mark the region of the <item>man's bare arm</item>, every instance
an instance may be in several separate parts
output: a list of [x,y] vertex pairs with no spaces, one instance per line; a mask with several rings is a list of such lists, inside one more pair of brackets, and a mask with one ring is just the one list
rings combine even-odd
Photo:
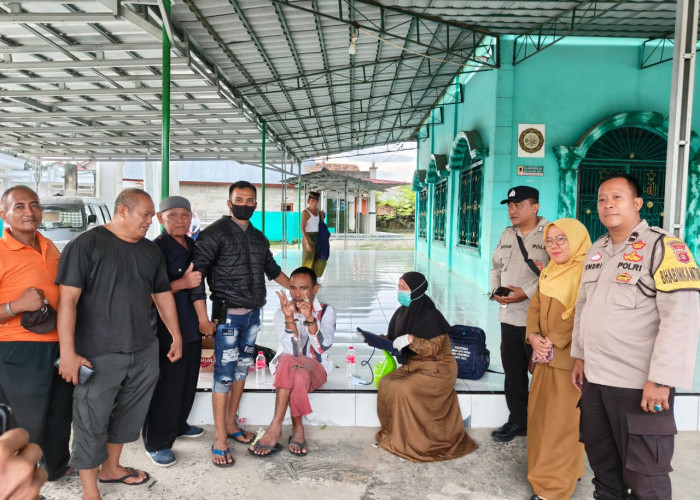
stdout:
[[59,302],[57,312],[57,324],[59,341],[60,357],[59,373],[66,381],[77,385],[79,378],[79,370],[81,365],[85,365],[92,368],[90,361],[76,353],[75,348],[75,330],[77,314],[77,304],[82,293],[82,289],[75,287],[63,285],[59,285]]
[[171,347],[167,355],[168,359],[173,363],[182,357],[182,340],[175,302],[171,291],[167,291],[160,293],[153,293],[152,297],[158,310],[160,316],[171,335],[172,339]]

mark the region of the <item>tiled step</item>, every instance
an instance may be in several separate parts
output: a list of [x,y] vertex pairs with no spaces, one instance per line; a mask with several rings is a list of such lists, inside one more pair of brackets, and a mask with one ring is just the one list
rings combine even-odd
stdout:
[[[379,427],[376,410],[376,392],[365,391],[341,392],[326,391],[310,394],[310,401],[314,412],[306,418],[306,423],[312,425]],[[463,417],[471,428],[494,428],[500,426],[507,420],[508,412],[503,394],[458,393],[458,398]],[[239,410],[239,418],[244,418],[246,424],[252,426],[267,426],[273,415],[275,397],[273,389],[265,389],[245,390]],[[675,414],[678,431],[700,430],[700,421],[699,417],[700,399],[697,395],[677,395],[675,402]],[[211,392],[198,392],[188,423],[196,425],[212,425]],[[286,423],[290,423],[289,414],[287,414]]]

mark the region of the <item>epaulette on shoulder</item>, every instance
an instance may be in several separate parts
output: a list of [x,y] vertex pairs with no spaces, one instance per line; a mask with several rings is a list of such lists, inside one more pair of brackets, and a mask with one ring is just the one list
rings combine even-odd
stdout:
[[651,231],[661,235],[665,236],[674,237],[671,233],[664,229],[656,226],[648,226]]

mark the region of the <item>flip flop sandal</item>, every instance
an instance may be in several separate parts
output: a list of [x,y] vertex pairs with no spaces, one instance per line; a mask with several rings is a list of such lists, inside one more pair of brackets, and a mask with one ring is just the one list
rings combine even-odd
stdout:
[[[254,447],[248,449],[249,454],[258,458],[266,458],[277,453],[283,449],[283,445],[277,443],[273,446],[258,444],[254,445]],[[265,454],[259,454],[255,453],[255,450],[259,450],[257,449],[269,450],[269,452]]]
[[[246,445],[251,445],[256,436],[249,432],[247,434],[245,430],[240,430],[234,433],[227,434],[227,438],[232,439],[238,443]],[[246,437],[250,434],[252,436],[247,442],[237,438],[242,437]]]
[[136,482],[126,482],[126,479],[135,477],[138,478],[139,476],[138,472],[135,468],[125,467],[126,470],[130,473],[118,479],[98,479],[100,483],[108,484],[111,483],[117,483],[136,486],[141,485],[149,481],[150,477],[148,473],[144,471],[145,477],[142,481]]
[[[217,463],[212,458],[212,462],[214,466],[223,468],[230,467],[234,465],[235,461],[231,455],[231,452],[229,448],[222,450],[217,449],[212,446],[211,450],[213,455],[224,457],[227,461],[224,463]],[[229,457],[231,458],[231,462],[227,462]]]
[[[299,443],[301,442],[294,441],[292,440],[292,436],[290,436],[288,440],[288,444],[291,445],[293,444],[302,449],[306,448],[306,441]],[[294,455],[302,457],[307,455],[308,451],[308,449],[306,452],[302,451],[296,452],[292,451],[291,448],[288,447],[289,452]]]

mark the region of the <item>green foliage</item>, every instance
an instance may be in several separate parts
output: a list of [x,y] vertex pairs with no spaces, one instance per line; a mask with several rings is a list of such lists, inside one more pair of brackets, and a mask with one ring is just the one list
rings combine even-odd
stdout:
[[379,193],[377,197],[377,207],[384,207],[388,209],[388,213],[377,216],[377,225],[379,230],[397,231],[398,230],[413,230],[415,214],[415,194],[409,185],[399,186],[398,190],[393,190],[387,193]]

